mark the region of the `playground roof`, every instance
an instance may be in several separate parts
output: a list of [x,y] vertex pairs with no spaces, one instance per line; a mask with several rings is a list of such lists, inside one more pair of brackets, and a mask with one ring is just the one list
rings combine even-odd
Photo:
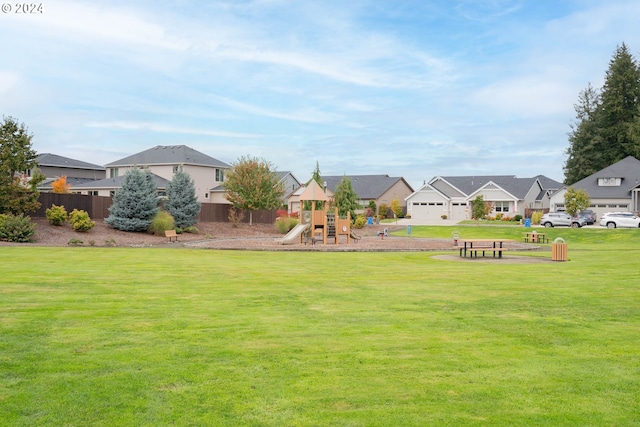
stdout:
[[324,191],[315,180],[311,180],[307,185],[303,192],[300,196],[299,200],[304,201],[304,200],[327,201],[329,200],[328,196],[326,195]]

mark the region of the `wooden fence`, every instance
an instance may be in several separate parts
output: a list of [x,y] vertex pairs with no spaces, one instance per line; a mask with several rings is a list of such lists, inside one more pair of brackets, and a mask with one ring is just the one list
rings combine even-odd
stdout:
[[40,208],[31,216],[35,217],[46,217],[46,209],[50,208],[54,204],[58,206],[64,206],[68,214],[75,209],[86,211],[92,219],[105,219],[109,214],[108,209],[112,203],[112,198],[103,196],[95,196],[76,194],[68,194],[46,193],[42,192],[39,196]]
[[[75,209],[87,211],[91,219],[102,220],[110,215],[108,209],[112,203],[112,198],[105,196],[95,196],[76,194],[68,194],[46,193],[42,192],[39,197],[40,207],[32,216],[42,218],[46,217],[46,210],[54,204],[58,206],[64,206],[67,212],[71,212]],[[229,222],[229,211],[231,206],[227,204],[202,203],[200,213],[198,217],[199,222]],[[253,223],[268,224],[274,224],[276,217],[276,211],[259,210],[253,212]],[[249,212],[245,212],[240,222],[249,223]]]

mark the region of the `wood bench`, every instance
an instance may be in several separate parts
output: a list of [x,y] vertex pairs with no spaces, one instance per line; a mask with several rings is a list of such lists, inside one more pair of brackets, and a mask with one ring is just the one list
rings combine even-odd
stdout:
[[177,243],[178,237],[176,230],[166,230],[165,233],[165,237],[167,237],[169,242],[171,242],[174,238]]

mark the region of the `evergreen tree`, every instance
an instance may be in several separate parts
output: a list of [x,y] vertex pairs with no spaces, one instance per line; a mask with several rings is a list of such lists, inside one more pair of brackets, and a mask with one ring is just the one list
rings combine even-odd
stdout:
[[165,203],[164,208],[173,216],[176,227],[185,228],[191,226],[197,223],[196,217],[200,211],[201,206],[197,199],[194,182],[188,174],[182,171],[178,171],[174,175],[172,180],[169,184],[167,190],[168,199]]
[[338,209],[338,214],[341,216],[346,216],[349,211],[353,221],[356,218],[355,211],[359,207],[357,201],[359,197],[354,191],[350,179],[344,176],[336,188],[333,196],[334,202]]
[[630,155],[637,156],[640,152],[640,71],[640,67],[629,52],[627,47],[624,43],[617,48],[606,73],[604,86],[599,93],[589,86],[580,96],[580,102],[576,105],[577,121],[573,124],[569,137],[570,146],[567,150],[568,158],[565,164],[565,184],[571,184],[604,168]]
[[566,152],[568,156],[565,166],[565,183],[570,184],[576,182],[600,169],[598,165],[600,138],[596,130],[597,122],[595,118],[600,100],[600,94],[590,83],[587,88],[580,93],[579,98],[579,103],[574,105],[576,113],[576,122],[571,125],[572,130],[569,134],[569,139],[570,145]]
[[113,199],[113,203],[109,209],[110,215],[105,219],[105,223],[119,230],[126,231],[146,231],[151,223],[158,210],[158,202],[157,191],[151,174],[147,169],[143,172],[137,168],[133,168],[128,170],[125,175],[123,184],[121,188],[117,190]]
[[[324,181],[321,175],[318,162],[316,162],[316,167],[312,175],[311,180],[307,182],[307,186],[311,181],[315,181],[322,188],[324,188]],[[303,210],[311,210],[312,206],[312,202],[308,200],[303,202]],[[315,206],[316,210],[322,210],[324,207],[324,201],[317,201]]]
[[[31,145],[32,138],[23,124],[19,124],[13,117],[3,117],[4,121],[0,126],[0,214],[7,213],[18,215],[34,211],[40,206],[38,200],[39,194],[36,187],[44,178],[37,168],[37,156]],[[27,171],[34,172],[31,177],[26,176]]]

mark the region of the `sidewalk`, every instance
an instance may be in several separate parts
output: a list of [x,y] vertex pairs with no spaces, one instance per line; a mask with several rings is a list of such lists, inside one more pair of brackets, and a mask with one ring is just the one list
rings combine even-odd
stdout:
[[[401,225],[405,226],[410,225],[416,226],[420,225],[439,226],[453,226],[460,222],[459,220],[451,220],[449,219],[445,220],[441,219],[429,221],[430,220],[418,220],[411,218],[402,218],[397,220],[397,225]],[[391,223],[395,225],[395,222]]]

